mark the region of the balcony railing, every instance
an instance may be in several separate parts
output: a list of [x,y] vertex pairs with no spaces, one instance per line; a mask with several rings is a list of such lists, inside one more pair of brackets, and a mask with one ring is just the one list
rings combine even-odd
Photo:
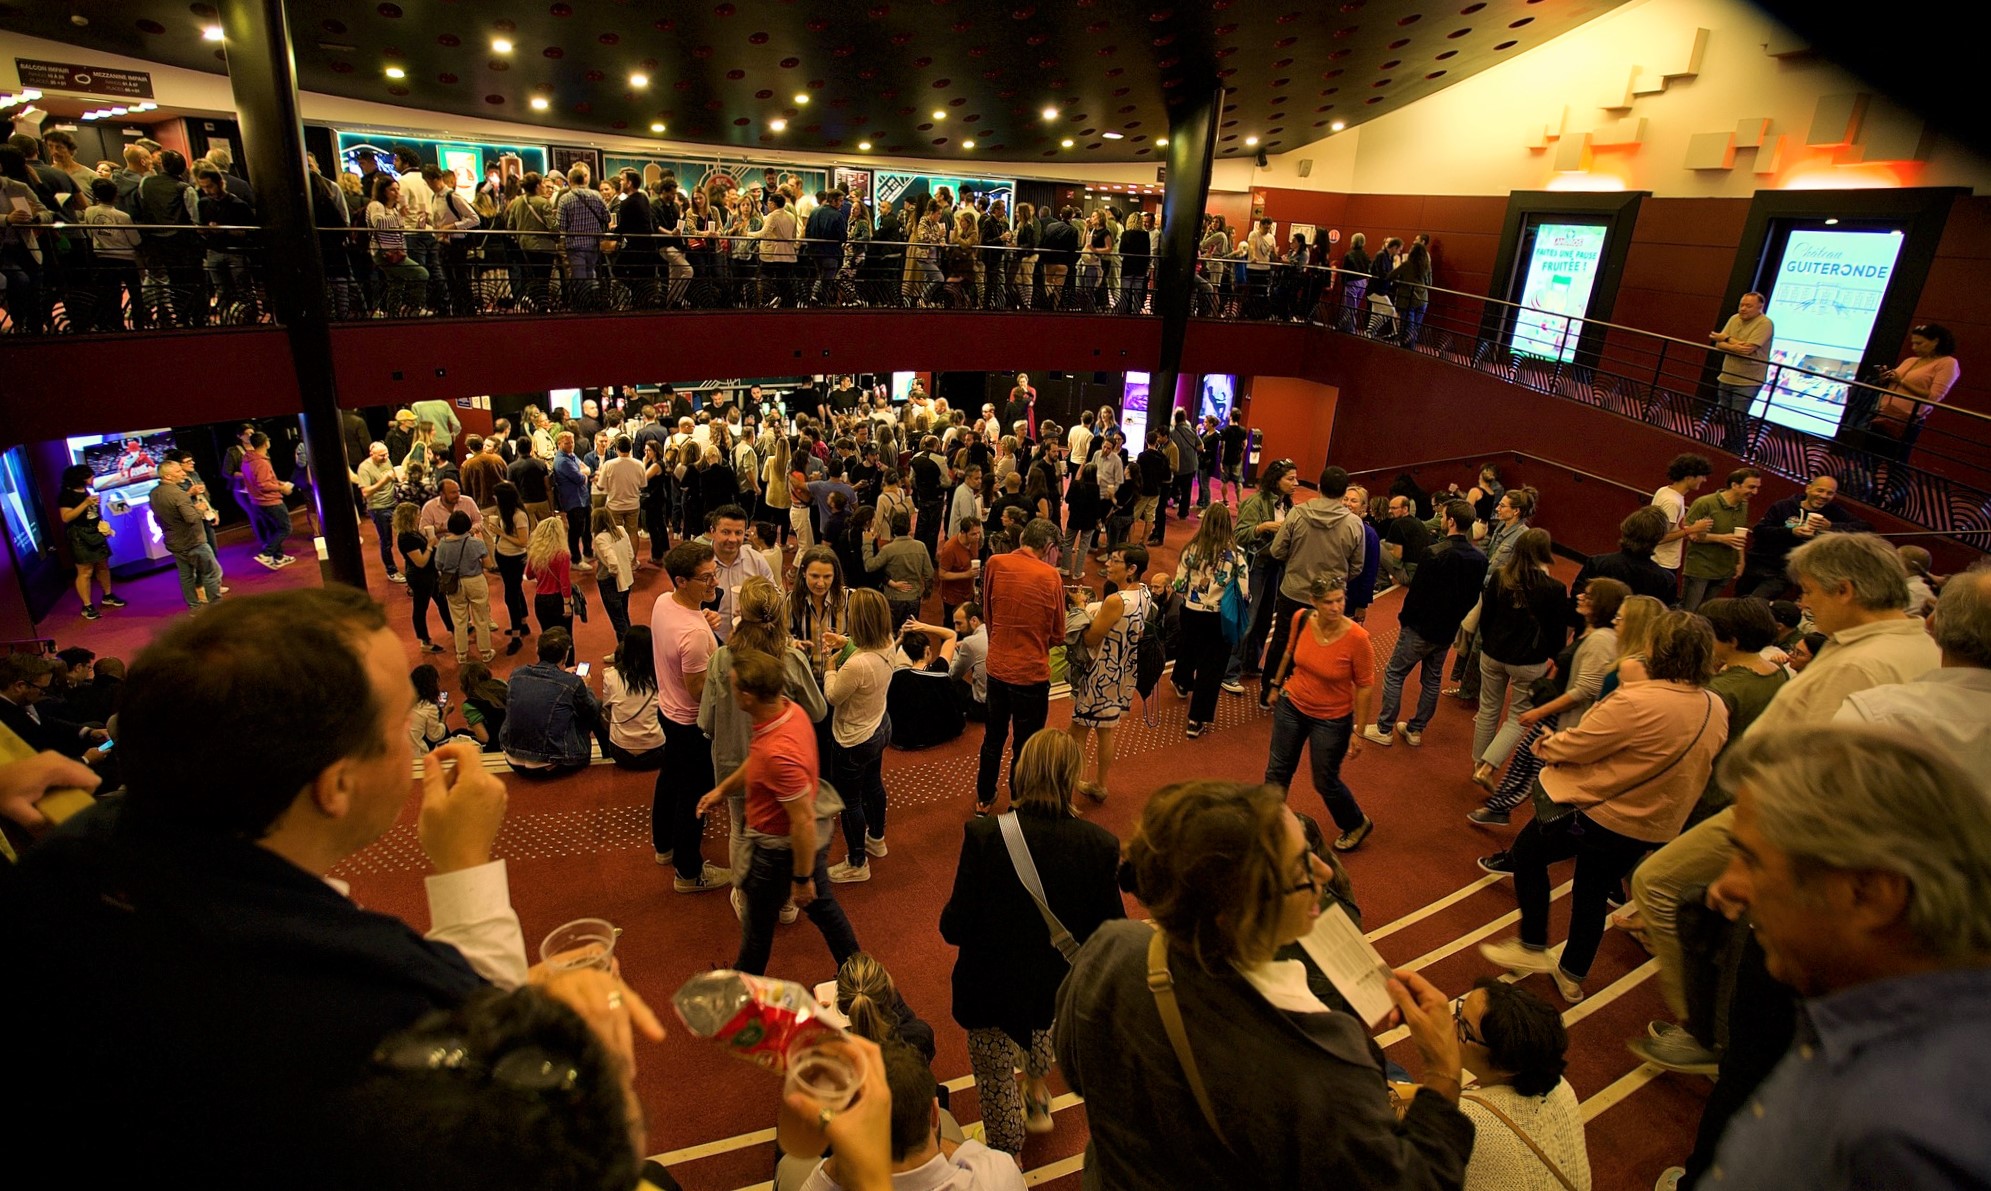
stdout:
[[[1198,265],[1193,313],[1202,318],[1308,322],[1394,344],[1716,445],[1769,472],[1802,481],[1822,472],[1836,476],[1845,495],[1983,547],[1991,537],[1991,416],[1917,401],[1905,426],[1874,418],[1886,390],[1862,380],[1772,360],[1756,393],[1720,386],[1719,356],[1710,345],[1430,285],[1420,308],[1408,286],[1378,296],[1368,275],[1281,263],[1255,270],[1237,258],[1203,258]],[[617,237],[477,229],[444,236],[412,230],[393,236],[358,229],[320,232],[334,319],[529,317],[622,311],[853,308],[1075,312],[1145,318],[1153,314],[1149,257],[1106,259],[1081,251],[1062,263],[1054,254],[1000,245],[967,247],[879,240],[828,242],[716,236],[682,237],[683,248],[618,242]],[[270,322],[265,274],[284,257],[264,250],[259,229],[135,226],[140,246],[130,258],[103,251],[104,228],[59,224],[42,230],[43,266],[31,277],[9,256],[3,330],[18,333],[108,333],[206,328]]]

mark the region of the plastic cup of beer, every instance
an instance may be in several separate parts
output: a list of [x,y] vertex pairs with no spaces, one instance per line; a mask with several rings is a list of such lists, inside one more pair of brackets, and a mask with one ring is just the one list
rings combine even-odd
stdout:
[[542,959],[553,972],[562,972],[589,969],[613,971],[613,951],[619,931],[609,921],[599,918],[582,918],[564,924],[547,935],[540,948]]
[[787,1053],[785,1092],[801,1092],[834,1112],[840,1112],[852,1102],[864,1082],[864,1070],[852,1048],[838,1035],[827,1035],[803,1042]]

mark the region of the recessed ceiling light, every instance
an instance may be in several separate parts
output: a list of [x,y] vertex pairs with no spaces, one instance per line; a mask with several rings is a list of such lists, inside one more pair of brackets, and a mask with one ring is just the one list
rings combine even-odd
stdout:
[[1054,120],[1058,117],[1059,113],[1057,108],[1053,107],[1045,107],[1042,112],[1043,119],[1047,121]]
[[529,101],[529,105],[533,110],[540,111],[548,110],[549,104],[548,99],[542,96],[532,96]]
[[406,77],[406,72],[403,68],[396,66],[390,66],[385,69],[385,76],[391,79],[401,79]]
[[650,130],[654,133],[662,133],[666,131],[666,125],[661,122],[653,122],[650,126]]
[[860,141],[857,147],[860,151],[870,151],[872,148],[872,143],[868,141]]
[[632,73],[629,77],[629,82],[632,87],[641,88],[647,87],[649,80],[648,76],[640,72]]
[[811,97],[806,93],[797,93],[793,98],[793,102],[799,106],[805,106],[810,103]]
[[1338,132],[1344,130],[1346,126],[1344,121],[1337,120],[1330,123],[1330,132]]
[[224,40],[224,30],[219,24],[203,26],[202,36],[205,41],[218,42]]
[[1256,146],[1259,142],[1259,138],[1256,136],[1247,136],[1244,142],[1246,146]]
[[944,121],[947,117],[947,113],[943,110],[934,110],[931,115],[933,120],[938,121]]
[[965,149],[972,149],[976,147],[976,142],[971,139],[962,141],[962,147]]
[[787,126],[787,120],[778,118],[769,121],[768,126],[771,131],[778,132],[784,131]]
[[506,38],[501,37],[492,39],[491,46],[493,52],[504,54],[512,53],[514,47],[512,41]]
[[1112,140],[1118,140],[1123,139],[1123,134],[1116,132],[1103,132],[1101,135],[1103,139]]
[[1166,147],[1168,143],[1168,139],[1165,137],[1156,137],[1154,143],[1156,147]]
[[1066,138],[1061,141],[1061,146],[1065,148],[1072,148],[1075,142],[1070,138]]

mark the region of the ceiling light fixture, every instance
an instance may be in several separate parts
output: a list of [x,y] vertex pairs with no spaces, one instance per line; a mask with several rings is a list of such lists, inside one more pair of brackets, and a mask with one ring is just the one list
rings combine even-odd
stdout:
[[500,37],[492,39],[491,46],[493,52],[503,54],[513,53],[513,42],[506,38]]
[[630,86],[638,88],[644,88],[648,86],[650,80],[648,76],[640,72],[630,74],[629,81]]
[[1259,138],[1256,136],[1247,136],[1244,142],[1246,146],[1255,146],[1259,144]]
[[225,35],[223,28],[216,23],[202,27],[202,36],[204,40],[212,42],[224,41]]
[[771,131],[778,132],[785,131],[788,122],[784,119],[773,119],[768,122],[768,126]]
[[1168,143],[1168,139],[1165,137],[1156,137],[1154,143],[1156,147],[1166,147]]
[[938,121],[944,121],[947,117],[947,113],[943,110],[934,110],[931,115],[933,120]]
[[974,149],[976,146],[976,142],[971,139],[962,141],[962,148],[967,149]]
[[650,126],[650,130],[654,133],[662,133],[666,131],[666,125],[661,122],[653,122]]
[[1101,135],[1103,139],[1110,140],[1119,140],[1124,139],[1123,134],[1116,132],[1103,132]]
[[544,111],[548,109],[549,105],[549,101],[546,97],[540,96],[532,96],[529,101],[529,106],[536,111]]
[[862,151],[870,151],[872,148],[872,143],[867,140],[859,142],[858,149]]
[[1042,112],[1042,116],[1044,120],[1049,121],[1055,120],[1059,114],[1058,109],[1054,107],[1045,107]]
[[1070,138],[1066,138],[1061,141],[1061,146],[1065,148],[1072,148],[1075,142]]
[[1344,130],[1346,126],[1344,121],[1337,120],[1330,123],[1330,132],[1339,132]]
[[390,66],[385,69],[386,77],[392,79],[402,79],[406,77],[406,71],[402,68],[398,66]]
[[811,97],[806,93],[797,93],[793,98],[793,102],[799,106],[805,106],[810,103]]

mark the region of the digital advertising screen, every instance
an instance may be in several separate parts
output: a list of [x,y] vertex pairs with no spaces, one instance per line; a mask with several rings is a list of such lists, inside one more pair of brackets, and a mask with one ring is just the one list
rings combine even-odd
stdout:
[[1121,407],[1121,424],[1129,454],[1138,454],[1145,444],[1148,425],[1151,377],[1149,373],[1130,371],[1125,374]]
[[993,202],[1002,201],[1008,211],[1014,211],[1016,182],[1011,179],[986,179],[916,174],[893,171],[877,171],[872,181],[875,204],[896,203],[919,194],[933,195],[944,186],[953,196],[958,207],[968,196],[986,196]]
[[1236,377],[1232,374],[1206,374],[1201,377],[1198,417],[1211,416],[1216,418],[1220,426],[1228,424],[1229,417],[1235,403]]
[[503,157],[517,157],[516,173],[547,172],[545,147],[473,142],[432,140],[419,136],[340,131],[336,134],[340,170],[362,176],[358,155],[362,149],[372,149],[378,170],[399,178],[393,155],[395,148],[410,148],[423,162],[432,162],[455,173],[456,192],[469,201],[489,170],[498,168]]
[[30,560],[40,555],[48,542],[47,531],[36,496],[25,446],[15,446],[0,454],[0,511],[4,511],[6,527],[15,560]]
[[1901,231],[1848,231],[1813,229],[1791,231],[1769,287],[1767,310],[1775,332],[1769,361],[1807,371],[1773,373],[1774,391],[1763,415],[1771,421],[1808,433],[1831,436],[1841,427],[1848,387],[1836,379],[1853,379],[1867,347],[1903,241]]
[[72,462],[88,465],[93,471],[93,490],[103,491],[155,479],[160,461],[176,444],[171,429],[155,429],[115,435],[73,437],[66,440]]
[[891,373],[890,390],[890,399],[894,405],[903,405],[909,400],[912,389],[916,383],[928,392],[932,392],[932,379],[929,373],[911,371]]
[[1535,229],[1519,299],[1520,309],[1510,335],[1509,347],[1515,353],[1564,362],[1573,360],[1583,327],[1581,316],[1586,313],[1603,256],[1608,227],[1599,224],[1541,223]]
[[583,392],[580,388],[548,390],[548,411],[559,410],[564,411],[570,416],[579,416]]

